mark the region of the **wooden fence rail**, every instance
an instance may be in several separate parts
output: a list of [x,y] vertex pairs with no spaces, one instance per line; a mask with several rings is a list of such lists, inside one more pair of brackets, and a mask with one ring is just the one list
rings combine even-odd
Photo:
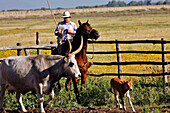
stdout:
[[[169,71],[168,73],[167,70],[167,65],[169,65],[170,63],[166,61],[166,54],[170,54],[170,51],[166,51],[166,44],[170,43],[170,41],[167,41],[162,38],[161,40],[142,40],[124,41],[118,41],[120,40],[112,41],[89,41],[89,43],[104,44],[116,44],[116,51],[98,52],[87,52],[87,54],[116,54],[117,56],[117,62],[93,62],[95,66],[96,65],[117,65],[118,67],[118,73],[110,73],[94,74],[90,74],[88,75],[95,76],[105,76],[105,75],[109,76],[118,75],[119,78],[122,79],[122,76],[163,76],[164,78],[164,82],[167,83],[167,75],[170,75]],[[50,44],[40,45],[40,34],[38,33],[36,33],[36,45],[31,45],[23,46],[19,43],[17,43],[17,46],[5,47],[0,47],[0,50],[17,50],[17,55],[22,55],[22,50],[24,50],[25,54],[26,55],[30,55],[28,49],[37,49],[37,54],[41,54],[40,49],[49,50],[51,50],[58,46],[56,45],[58,44],[54,44],[54,42],[50,42]],[[147,64],[154,65],[162,65],[162,73],[158,73],[152,74],[154,73],[146,74],[139,74],[127,73],[123,73],[122,65],[142,65],[140,64],[145,65],[149,65]],[[162,54],[162,62],[144,61],[123,62],[122,62],[121,58],[121,54],[125,54],[126,53],[130,53],[149,54]],[[162,50],[160,51],[121,51],[120,44],[136,44],[141,43],[143,44],[148,43],[157,44],[161,44]],[[4,60],[2,59],[4,58],[0,58],[0,61]]]

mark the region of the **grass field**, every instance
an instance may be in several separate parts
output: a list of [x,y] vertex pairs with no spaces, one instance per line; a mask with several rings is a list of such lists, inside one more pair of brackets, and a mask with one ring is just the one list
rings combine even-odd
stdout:
[[[72,12],[72,21],[78,25],[78,19],[85,23],[88,19],[92,27],[100,32],[100,38],[97,40],[116,40],[114,39],[123,40],[161,40],[161,38],[170,41],[170,5],[165,8],[159,7],[159,9],[150,9],[146,7],[141,8],[139,7],[133,10],[125,8],[125,10],[119,10],[122,8],[117,8],[117,11],[109,10],[103,12],[101,11],[105,9],[99,9],[100,11],[95,10],[91,12],[87,11],[83,13],[83,11]],[[16,43],[20,42],[23,45],[35,45],[36,32],[40,32],[41,44],[48,44],[52,41],[56,42],[56,37],[54,33],[56,26],[50,14],[38,15],[33,15],[21,17],[16,15],[20,15],[19,11],[18,14],[14,12],[14,16],[6,16],[6,18],[0,16],[0,41],[0,46],[16,46]],[[162,82],[161,78],[153,77],[144,77],[140,78],[136,77],[129,77],[133,79],[135,88],[134,92],[131,93],[132,97],[132,101],[134,102],[135,106],[142,106],[147,105],[152,106],[166,104],[165,106],[169,106],[168,102],[169,96],[169,87],[166,91],[166,95],[163,95]],[[106,77],[106,79],[90,77],[88,77],[86,86],[80,94],[88,98],[81,98],[82,104],[81,106],[93,106],[95,105],[100,106],[113,106],[114,102],[112,101],[113,96],[109,91],[109,82],[110,78]],[[69,93],[64,90],[55,98],[52,104],[50,104],[50,107],[70,107],[79,106],[81,105],[77,105],[73,89]],[[161,66],[153,65],[132,65],[127,66],[123,66],[123,72],[128,73],[157,73],[162,72]],[[122,54],[122,61],[161,61],[161,55],[129,54]],[[161,45],[157,44],[139,44],[127,45],[121,44],[121,50],[130,50],[161,51]],[[117,66],[94,66],[89,69],[89,73],[94,73],[98,74],[103,73],[117,73]],[[89,59],[89,61],[112,62],[116,61],[116,55],[95,55],[93,60]],[[15,97],[10,95],[5,97],[5,107],[9,109],[15,109],[19,106],[16,102]],[[24,97],[24,101],[27,106],[32,108],[36,108],[39,106],[36,106],[38,102],[35,98],[28,93]],[[95,44],[94,48],[96,52],[97,51],[106,51],[115,50],[115,45],[103,45]],[[16,51],[0,51],[0,58],[4,58],[10,56],[16,56]],[[61,13],[55,12],[57,22],[62,21]],[[170,44],[166,46],[166,50],[170,52]],[[91,45],[88,46],[88,51],[92,51],[93,49]],[[170,61],[170,55],[167,53],[167,61]],[[44,51],[43,54],[50,54],[50,51]],[[30,50],[33,56],[36,51]],[[168,72],[170,72],[170,67],[168,64]],[[64,78],[62,84],[62,87],[64,87]],[[168,75],[168,82],[170,82],[170,78]],[[152,88],[152,87],[153,84],[157,86]],[[11,102],[9,98],[13,98]],[[28,10],[27,13],[31,13]],[[4,12],[0,12],[0,15]],[[147,84],[150,87],[146,87]],[[87,55],[90,57],[92,55]]]
[[[101,36],[98,40],[116,40],[114,39],[123,40],[161,40],[162,37],[166,40],[170,40],[170,12],[169,14],[170,9],[166,8],[154,9],[148,11],[139,9],[140,10],[125,10],[116,12],[112,11],[104,12],[98,12],[92,11],[94,12],[76,13],[72,13],[72,21],[78,25],[78,19],[85,23],[88,19],[91,24],[91,26],[99,31]],[[49,12],[49,16],[39,17],[32,16],[24,18],[20,17],[21,18],[7,18],[5,19],[1,18],[0,25],[0,46],[16,46],[16,43],[20,42],[23,45],[35,45],[36,32],[40,32],[41,44],[48,44],[52,41],[56,42],[56,37],[54,33],[56,26]],[[141,73],[151,73],[161,72],[161,66],[140,65],[136,65],[132,66],[131,65],[127,66],[123,66],[123,71],[128,73],[132,72]],[[122,61],[161,61],[161,55],[131,54],[122,54]],[[157,44],[141,44],[125,45],[121,44],[121,50],[139,50],[152,51],[156,50],[161,51],[161,45]],[[89,73],[97,73],[97,74],[101,73],[101,67],[103,72],[117,72],[117,66],[94,66],[89,69]],[[108,61],[106,62],[116,61],[116,55],[95,55],[94,59],[89,61]],[[97,51],[104,51],[115,50],[115,45],[102,45],[95,44],[94,48],[96,52]],[[1,51],[0,58],[5,57],[12,56],[16,55],[16,51]],[[56,22],[62,21],[61,14],[56,15]],[[88,52],[93,50],[92,46],[88,45]],[[167,53],[167,61],[170,61],[170,55]],[[167,43],[166,50],[170,51],[170,47]],[[44,52],[44,54],[50,54],[50,52]],[[31,51],[32,54],[35,53],[32,49]],[[169,66],[168,67],[168,71],[170,71]],[[90,57],[92,56],[88,55]]]

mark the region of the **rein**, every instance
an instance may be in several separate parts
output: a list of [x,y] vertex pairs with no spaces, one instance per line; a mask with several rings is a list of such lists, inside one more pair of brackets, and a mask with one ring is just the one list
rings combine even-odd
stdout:
[[91,38],[92,42],[93,52],[93,56],[91,57],[86,56],[90,59],[93,59],[94,57],[94,42],[93,44],[94,40],[92,39]]

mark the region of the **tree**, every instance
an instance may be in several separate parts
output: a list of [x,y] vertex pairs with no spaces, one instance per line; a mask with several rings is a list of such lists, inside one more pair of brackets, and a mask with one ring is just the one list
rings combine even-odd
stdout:
[[115,0],[111,1],[109,1],[109,3],[105,6],[110,7],[115,7],[119,6]]
[[155,4],[157,5],[161,5],[162,3],[163,2],[159,1]]
[[132,1],[128,3],[128,6],[138,6],[138,2],[134,1]]
[[168,4],[168,0],[166,0],[162,3],[165,5]]
[[118,1],[117,3],[120,7],[127,6],[127,4],[123,1]]
[[144,2],[143,1],[139,1],[138,4],[140,6],[144,5]]
[[42,7],[41,10],[46,10],[46,8],[44,7]]
[[151,5],[151,0],[145,0],[144,3],[146,5]]

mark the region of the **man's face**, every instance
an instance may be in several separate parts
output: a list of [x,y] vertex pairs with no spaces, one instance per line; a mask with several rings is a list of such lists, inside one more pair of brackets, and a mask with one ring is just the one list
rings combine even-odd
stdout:
[[65,17],[64,20],[67,24],[68,23],[70,22],[70,17]]

